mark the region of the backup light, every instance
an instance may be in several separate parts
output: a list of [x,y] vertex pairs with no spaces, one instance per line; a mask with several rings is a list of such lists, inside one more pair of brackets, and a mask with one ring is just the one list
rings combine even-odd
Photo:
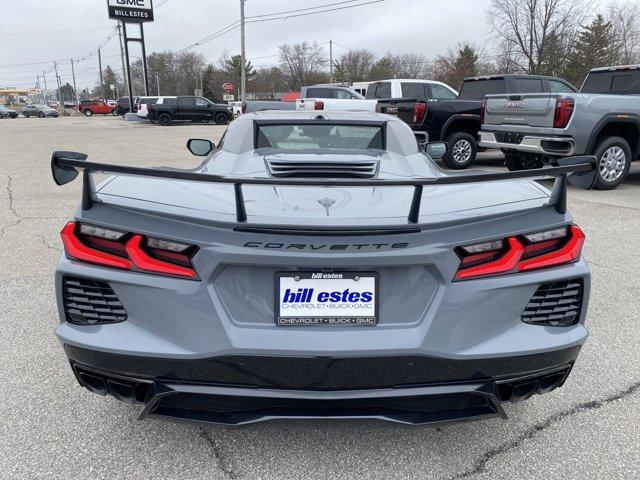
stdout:
[[147,238],[147,244],[149,247],[164,250],[175,252],[182,252],[186,250],[191,247],[191,245],[154,238]]
[[523,235],[530,243],[536,243],[566,237],[567,233],[567,229],[565,226],[561,228],[531,234]]
[[470,254],[478,253],[496,250],[503,248],[503,239],[494,241],[478,244],[461,247],[464,251]]
[[119,241],[126,233],[122,232],[92,225],[82,224],[80,227],[80,233],[85,235],[102,238],[109,240]]

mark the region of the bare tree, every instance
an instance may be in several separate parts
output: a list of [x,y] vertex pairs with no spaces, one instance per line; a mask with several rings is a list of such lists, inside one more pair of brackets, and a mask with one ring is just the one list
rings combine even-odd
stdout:
[[427,60],[423,55],[407,53],[403,53],[392,57],[393,70],[396,78],[419,78],[424,77],[429,62]]
[[257,70],[253,81],[250,86],[251,91],[258,93],[260,97],[264,96],[268,98],[275,98],[276,94],[287,89],[287,86],[283,72],[277,67],[273,67],[269,68],[262,68]]
[[632,0],[613,0],[608,4],[606,20],[612,24],[613,28],[616,33],[621,50],[621,57],[620,61],[625,64],[632,64],[640,60],[640,2]]
[[327,75],[324,69],[327,63],[325,49],[316,42],[310,43],[306,42],[302,42],[292,45],[287,44],[280,46],[280,63],[289,87],[293,90],[299,90],[302,86],[320,82],[327,80]]
[[455,88],[459,86],[465,78],[492,73],[493,66],[485,60],[484,50],[479,47],[464,41],[464,43],[459,43],[455,49],[451,48],[446,55],[441,55],[437,56],[433,64],[428,70],[428,76],[434,80],[441,81]]
[[338,81],[345,82],[356,82],[365,80],[369,75],[375,61],[375,55],[372,51],[364,49],[351,50],[340,56],[338,60],[334,62],[335,66],[335,77]]
[[531,74],[547,74],[546,68],[558,59],[549,57],[561,55],[563,60],[569,53],[579,27],[586,17],[586,0],[492,0],[487,16],[491,29],[490,34],[498,44],[510,46],[517,55],[514,59],[519,69]]

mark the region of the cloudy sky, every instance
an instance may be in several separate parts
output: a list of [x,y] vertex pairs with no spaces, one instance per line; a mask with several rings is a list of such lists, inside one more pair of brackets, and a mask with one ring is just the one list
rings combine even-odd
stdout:
[[[486,47],[488,53],[494,52],[487,44],[485,11],[491,0],[387,0],[358,7],[292,18],[246,24],[247,57],[258,67],[278,64],[278,45],[303,41],[327,42],[331,38],[335,43],[333,55],[337,56],[348,48],[369,48],[382,55],[385,51],[419,53],[431,58],[446,51],[458,42],[467,41]],[[0,86],[34,86],[37,75],[52,69],[54,60],[60,61],[59,72],[63,82],[71,81],[70,57],[76,58],[77,87],[94,86],[98,80],[97,46],[105,42],[116,23],[107,18],[106,0],[0,0]],[[147,52],[163,50],[179,50],[239,20],[239,0],[153,0],[156,6],[155,21],[146,25]],[[246,16],[250,17],[337,3],[341,0],[246,0]],[[240,53],[240,32],[237,28],[193,49],[214,62],[223,52]],[[119,48],[116,35],[102,49],[103,67],[109,64],[120,69]],[[47,76],[48,87],[54,84],[53,73]],[[138,47],[132,45],[133,55],[139,55]],[[353,4],[364,3],[372,0],[355,0]]]

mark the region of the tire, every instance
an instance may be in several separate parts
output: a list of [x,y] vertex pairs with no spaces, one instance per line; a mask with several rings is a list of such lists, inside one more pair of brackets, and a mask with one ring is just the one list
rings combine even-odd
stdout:
[[45,114],[43,112],[39,112],[38,117],[41,118],[45,118]]
[[597,166],[595,188],[599,190],[611,190],[615,188],[625,181],[629,171],[632,159],[631,149],[627,141],[620,137],[607,137],[600,142],[593,153],[596,158]]
[[158,123],[163,126],[167,126],[171,125],[172,121],[172,119],[170,115],[166,113],[164,113],[160,115],[158,119]]
[[477,141],[471,134],[464,132],[457,132],[450,135],[446,138],[447,147],[447,152],[443,158],[443,162],[448,168],[456,170],[464,169],[468,168],[475,159],[477,152]]
[[84,113],[85,116],[90,117],[94,114],[93,113],[90,109],[85,109],[83,113]]
[[119,115],[117,109],[113,109],[111,113],[112,113],[113,116],[117,116]]
[[29,118],[29,116],[26,112],[22,112],[22,113],[25,118]]
[[229,120],[229,116],[222,112],[220,112],[215,115],[214,120],[216,124],[220,125],[224,125],[228,124]]

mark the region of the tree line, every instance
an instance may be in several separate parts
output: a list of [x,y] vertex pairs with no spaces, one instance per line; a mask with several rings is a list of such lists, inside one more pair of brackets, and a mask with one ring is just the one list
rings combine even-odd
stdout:
[[[445,82],[457,89],[465,77],[504,73],[517,73],[551,75],[564,78],[579,87],[590,68],[620,64],[631,64],[640,61],[640,3],[636,0],[612,0],[594,15],[591,0],[492,0],[487,16],[488,32],[495,54],[487,53],[486,48],[463,41],[444,54],[431,59],[421,54],[387,52],[380,56],[370,49],[349,50],[334,58],[332,70],[325,46],[312,41],[281,45],[273,65],[254,66],[250,60],[246,62],[247,91],[261,98],[274,98],[279,92],[298,91],[301,86],[332,81],[329,71],[333,70],[333,81],[347,83],[395,78],[427,78]],[[222,83],[229,82],[239,89],[242,63],[240,55],[223,54],[217,61],[208,62],[202,54],[187,51],[179,53],[166,51],[150,53],[147,60],[150,95],[160,93],[166,95],[191,95],[199,88],[208,99],[222,101]],[[119,92],[125,92],[122,76],[108,66],[103,75],[103,97],[114,96],[108,85],[114,84]],[[142,63],[139,59],[132,66],[134,95],[143,94]],[[100,94],[99,84],[93,93]]]

